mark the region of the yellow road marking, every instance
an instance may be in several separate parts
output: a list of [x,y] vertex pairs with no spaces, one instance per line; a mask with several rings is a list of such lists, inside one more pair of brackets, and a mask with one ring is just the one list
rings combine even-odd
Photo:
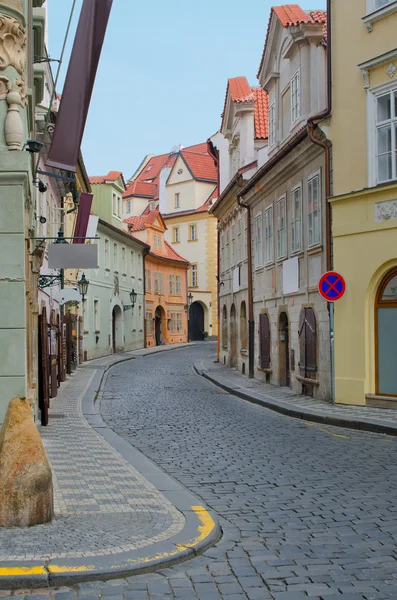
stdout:
[[[198,527],[198,535],[193,539],[184,544],[176,544],[176,548],[168,552],[161,553],[154,555],[127,561],[131,565],[139,563],[146,563],[157,560],[174,556],[180,553],[181,549],[186,549],[191,548],[206,538],[215,527],[215,523],[212,517],[204,507],[200,506],[192,506],[191,508],[196,514],[200,523]],[[45,575],[49,573],[77,573],[81,572],[92,571],[96,569],[96,565],[65,566],[67,565],[49,565],[47,571],[44,566],[26,567],[12,567],[0,568],[0,577],[11,576]],[[115,564],[114,568],[120,567]]]
[[33,567],[5,567],[0,568],[0,577],[15,576],[38,575],[43,575],[47,574],[45,568],[41,566],[37,566]]
[[[351,439],[351,436],[349,436],[338,434],[333,433],[321,427],[320,427],[314,423],[305,422],[305,425],[312,427],[313,427],[319,431],[326,433],[329,435],[340,438],[347,439]],[[385,443],[390,443],[394,440],[388,439],[381,439],[377,438],[377,442],[378,441]],[[359,439],[362,440],[372,440],[375,438],[362,436],[360,434]],[[357,433],[359,433],[358,430]]]

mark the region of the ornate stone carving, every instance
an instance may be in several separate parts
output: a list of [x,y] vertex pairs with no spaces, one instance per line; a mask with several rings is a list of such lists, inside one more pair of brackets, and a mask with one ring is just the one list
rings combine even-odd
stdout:
[[388,68],[387,67],[386,73],[391,79],[393,78],[397,70],[397,67],[392,63],[391,62]]
[[26,64],[26,33],[21,23],[17,20],[11,17],[1,14],[0,17],[0,68],[4,69],[12,65],[21,76],[24,73]]
[[364,89],[368,89],[370,86],[370,74],[369,69],[362,69],[362,74],[364,81]]
[[10,87],[10,83],[9,80],[6,76],[0,76],[0,100],[5,100],[9,91]]
[[15,83],[20,95],[21,99],[21,106],[24,106],[23,107],[27,104],[28,96],[26,82],[23,76],[21,79],[17,79]]
[[23,125],[19,110],[19,107],[22,106],[22,101],[17,81],[15,80],[11,90],[9,91],[6,99],[9,106],[7,116],[5,122],[5,138],[9,151],[21,150],[21,146],[23,134]]
[[397,219],[397,200],[382,202],[375,204],[375,221],[377,222],[394,219]]

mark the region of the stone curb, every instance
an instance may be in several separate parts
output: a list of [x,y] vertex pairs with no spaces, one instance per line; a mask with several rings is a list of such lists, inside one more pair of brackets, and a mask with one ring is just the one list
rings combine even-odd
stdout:
[[313,422],[345,428],[369,432],[384,434],[392,436],[397,436],[397,426],[385,421],[377,420],[367,420],[356,418],[352,418],[327,415],[322,412],[293,405],[287,405],[276,400],[264,396],[253,391],[248,392],[246,389],[239,386],[228,385],[223,378],[219,378],[198,365],[194,364],[194,369],[196,373],[226,391],[240,398],[269,409],[280,414]]
[[[108,427],[97,410],[95,404],[106,374],[114,366],[122,362],[135,359],[135,356],[116,360],[102,369],[100,365],[82,401],[82,412],[89,425],[96,431],[120,454],[153,485],[184,515],[186,522],[182,531],[167,540],[133,551],[102,556],[89,556],[38,561],[12,562],[0,562],[0,590],[57,587],[90,581],[116,579],[160,570],[185,561],[197,556],[216,544],[222,538],[222,531],[215,513],[204,506],[202,501],[190,492],[153,462]],[[158,350],[138,355],[145,356],[164,351]],[[174,347],[165,349],[178,349]]]

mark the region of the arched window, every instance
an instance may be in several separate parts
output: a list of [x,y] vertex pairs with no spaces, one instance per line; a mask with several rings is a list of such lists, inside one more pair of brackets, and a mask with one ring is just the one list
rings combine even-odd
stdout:
[[222,347],[227,350],[228,344],[228,332],[227,313],[227,309],[225,305],[224,304],[222,315]]
[[264,369],[269,369],[271,362],[271,349],[270,326],[269,317],[267,313],[261,313],[259,316],[259,325],[260,347],[260,367]]
[[396,367],[397,353],[397,269],[394,269],[386,275],[381,284],[378,291],[375,310],[376,332],[376,393],[380,395],[389,396],[397,396],[397,371]]
[[316,378],[317,366],[317,345],[316,322],[315,314],[312,308],[308,307],[304,307],[301,312],[300,318],[299,329],[300,359],[299,363],[300,373],[302,377],[314,379]]
[[246,304],[244,300],[241,304],[240,313],[240,342],[241,350],[247,351],[248,346],[248,329],[247,325]]

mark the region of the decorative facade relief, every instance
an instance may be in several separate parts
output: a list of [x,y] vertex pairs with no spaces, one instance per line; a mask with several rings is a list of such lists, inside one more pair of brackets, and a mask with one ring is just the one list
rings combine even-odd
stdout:
[[9,106],[5,122],[5,138],[9,151],[21,150],[21,147],[23,135],[23,125],[19,110],[19,107],[22,106],[22,101],[18,86],[16,79],[11,89],[8,93],[6,99]]
[[382,202],[375,204],[375,221],[377,222],[389,220],[393,219],[397,219],[397,200],[391,200],[393,201]]
[[0,100],[5,100],[9,91],[10,87],[10,83],[9,80],[6,76],[0,76]]
[[23,76],[26,65],[26,33],[24,28],[18,20],[1,13],[0,18],[0,68],[4,69],[10,66],[14,67],[19,74]]
[[387,67],[386,74],[391,78],[393,78],[397,70],[397,67],[392,63],[391,62],[388,68]]

